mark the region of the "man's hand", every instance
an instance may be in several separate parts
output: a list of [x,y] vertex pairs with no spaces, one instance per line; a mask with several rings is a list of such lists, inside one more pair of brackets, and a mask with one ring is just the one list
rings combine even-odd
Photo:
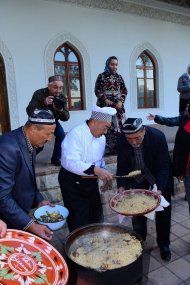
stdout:
[[54,96],[49,96],[44,99],[44,103],[46,106],[54,104],[53,103]]
[[123,187],[119,187],[117,190],[117,191],[119,194],[123,194],[123,193],[126,189]]
[[37,208],[47,205],[48,205],[52,207],[56,206],[52,203],[46,200],[42,200],[37,206]]
[[1,220],[0,221],[0,238],[3,238],[6,232],[7,228],[7,227],[6,223]]
[[50,241],[52,238],[53,233],[49,228],[44,225],[37,224],[35,221],[34,223],[29,226],[27,230],[27,231],[37,235],[38,236],[46,240]]
[[176,178],[180,181],[183,181],[184,179],[184,175],[181,175]]
[[103,180],[102,179],[103,183],[100,187],[100,190],[103,192],[108,190],[112,187],[110,187],[110,182],[107,180]]
[[97,168],[95,165],[94,170],[95,175],[97,175],[99,179],[104,180],[111,180],[112,178],[112,174],[105,169],[98,167]]
[[148,119],[146,120],[154,120],[155,119],[155,115],[154,115],[150,113],[149,114],[146,118]]
[[107,99],[105,101],[107,106],[111,106],[113,103],[111,100]]
[[116,109],[121,109],[122,107],[122,102],[120,100],[116,105]]

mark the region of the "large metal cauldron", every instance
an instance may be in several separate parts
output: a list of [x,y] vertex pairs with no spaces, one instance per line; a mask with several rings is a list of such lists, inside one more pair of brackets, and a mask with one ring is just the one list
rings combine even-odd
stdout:
[[143,259],[142,254],[132,263],[120,268],[109,270],[103,271],[99,271],[79,265],[72,260],[71,261],[70,254],[71,248],[75,247],[75,245],[79,245],[79,239],[81,244],[81,239],[86,238],[89,234],[96,233],[100,236],[110,235],[114,233],[127,233],[131,234],[135,236],[140,240],[143,248],[143,242],[139,235],[136,233],[123,226],[119,225],[104,223],[100,223],[98,224],[90,224],[86,226],[80,228],[72,232],[67,238],[65,244],[65,251],[67,258],[67,262],[69,269],[69,276],[70,276],[68,285],[127,285],[131,285],[136,283],[141,280],[142,276],[143,266]]

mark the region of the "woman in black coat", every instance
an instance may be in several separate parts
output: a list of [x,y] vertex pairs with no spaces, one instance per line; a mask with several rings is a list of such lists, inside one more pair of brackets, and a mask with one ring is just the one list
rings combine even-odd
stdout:
[[172,117],[168,118],[157,115],[150,114],[147,118],[149,120],[154,120],[154,122],[162,125],[171,126],[179,126],[179,128],[176,134],[173,155],[173,175],[179,179],[180,180],[184,180],[184,184],[185,188],[186,196],[189,206],[189,213],[190,211],[190,104],[188,104],[186,110],[186,112],[182,115],[176,117]]

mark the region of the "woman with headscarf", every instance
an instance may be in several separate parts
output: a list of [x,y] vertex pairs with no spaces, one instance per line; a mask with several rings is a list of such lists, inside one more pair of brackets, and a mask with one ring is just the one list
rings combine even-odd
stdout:
[[118,59],[114,56],[112,56],[107,59],[105,66],[104,72],[98,75],[95,85],[95,93],[98,99],[96,104],[100,107],[104,107],[107,106],[115,108],[117,111],[116,115],[113,117],[112,124],[106,136],[106,154],[114,154],[117,152],[116,148],[118,132],[119,133],[121,132],[122,126],[125,120],[125,113],[124,104],[127,94],[127,89],[124,82],[122,76],[117,73]]

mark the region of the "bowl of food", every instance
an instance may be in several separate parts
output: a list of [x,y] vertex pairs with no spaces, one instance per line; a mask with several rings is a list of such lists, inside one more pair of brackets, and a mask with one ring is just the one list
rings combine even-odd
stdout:
[[152,191],[147,190],[143,189],[133,189],[129,190],[126,190],[113,196],[111,199],[109,204],[111,209],[116,212],[123,215],[128,216],[141,216],[146,214],[154,210],[159,206],[160,202],[160,195]]
[[117,224],[97,223],[95,224],[91,224],[78,228],[69,234],[66,238],[64,245],[65,246],[66,260],[69,270],[70,275],[78,281],[82,281],[85,280],[85,284],[104,285],[126,284],[126,279],[128,285],[136,284],[142,277],[143,271],[143,253],[144,245],[140,236],[136,233],[128,228]]
[[52,230],[57,230],[61,228],[65,224],[67,217],[69,214],[69,213],[68,209],[63,206],[59,205],[56,205],[52,207],[48,205],[46,205],[37,209],[34,213],[34,217],[39,224],[42,224],[47,226]]

